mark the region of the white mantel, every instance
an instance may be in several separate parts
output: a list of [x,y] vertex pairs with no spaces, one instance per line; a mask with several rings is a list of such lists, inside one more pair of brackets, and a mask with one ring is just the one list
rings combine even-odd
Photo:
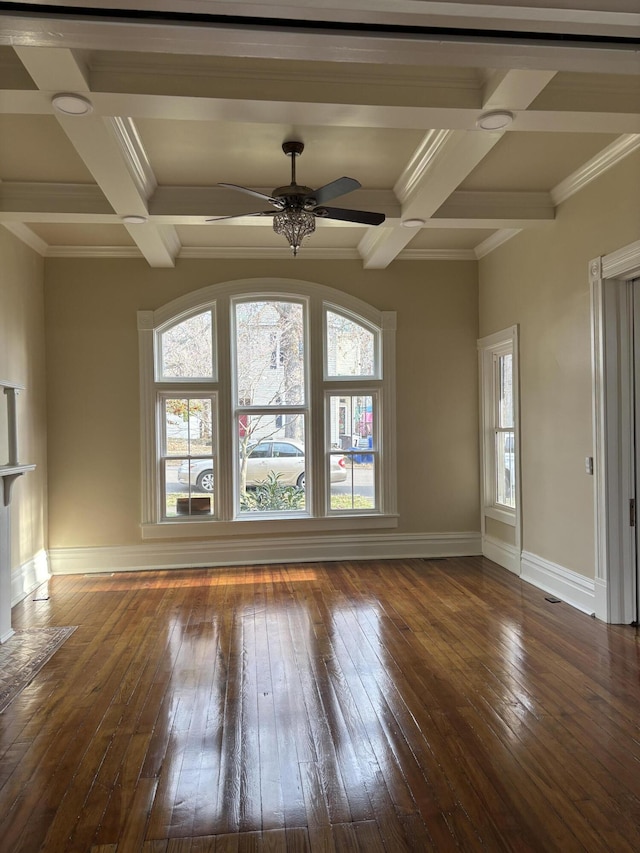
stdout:
[[0,386],[7,399],[6,434],[7,438],[8,460],[5,465],[4,459],[0,459],[0,602],[0,643],[6,642],[14,632],[11,625],[11,537],[10,506],[14,482],[22,475],[35,469],[35,464],[23,464],[18,461],[18,437],[16,403],[17,394],[24,387],[14,383],[0,380]]

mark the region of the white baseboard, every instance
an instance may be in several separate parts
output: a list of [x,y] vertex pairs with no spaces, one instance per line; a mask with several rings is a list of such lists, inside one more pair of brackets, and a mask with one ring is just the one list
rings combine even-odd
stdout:
[[521,574],[520,555],[520,550],[515,546],[485,534],[482,539],[482,552],[484,556],[515,574],[519,576]]
[[575,572],[531,553],[522,551],[521,564],[521,579],[526,581],[547,592],[587,614],[594,615],[596,610],[595,581]]
[[66,548],[50,549],[49,562],[52,574],[76,574],[180,568],[191,568],[279,563],[369,559],[424,558],[477,555],[481,553],[481,538],[478,532],[454,533],[329,535],[279,538],[247,537],[230,540],[218,540],[175,542],[152,542],[129,546]]
[[11,583],[11,605],[14,606],[25,598],[42,583],[49,579],[50,575],[49,564],[46,551],[40,551],[31,559],[12,572]]
[[595,613],[597,618],[605,622],[609,621],[609,610],[607,588],[607,584],[605,580],[596,578],[594,582],[595,590]]

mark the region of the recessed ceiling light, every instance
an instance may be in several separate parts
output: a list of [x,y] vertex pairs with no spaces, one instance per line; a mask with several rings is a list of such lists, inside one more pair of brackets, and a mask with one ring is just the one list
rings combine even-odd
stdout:
[[476,122],[477,127],[484,130],[500,130],[506,128],[514,121],[514,114],[505,110],[498,110],[485,113],[478,118]]
[[409,228],[417,228],[421,227],[425,224],[425,220],[420,218],[409,218],[402,221],[402,226]]
[[52,96],[52,105],[56,111],[65,115],[78,116],[86,115],[92,112],[93,106],[89,99],[80,95],[69,93],[60,93]]
[[147,222],[148,218],[143,215],[125,215],[121,217],[122,222],[128,224],[143,224]]

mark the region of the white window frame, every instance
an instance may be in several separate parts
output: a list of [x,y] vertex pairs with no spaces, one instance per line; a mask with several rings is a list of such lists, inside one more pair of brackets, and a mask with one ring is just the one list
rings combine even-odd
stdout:
[[[480,433],[481,479],[483,516],[491,518],[513,527],[519,528],[520,502],[520,476],[519,385],[518,336],[518,327],[514,326],[478,340],[480,400]],[[497,431],[501,431],[498,423],[499,389],[498,363],[500,356],[512,355],[512,383],[515,487],[513,491],[515,506],[510,507],[497,501],[497,476],[495,452]]]
[[[156,310],[138,312],[141,419],[141,527],[143,539],[182,538],[238,534],[249,523],[251,533],[273,533],[352,530],[396,527],[398,523],[396,472],[395,357],[396,312],[379,311],[361,300],[324,285],[302,281],[264,278],[224,282],[180,297]],[[308,416],[307,453],[314,477],[307,488],[308,510],[304,515],[281,515],[258,519],[238,516],[234,498],[235,456],[226,449],[237,446],[232,426],[234,409],[231,362],[232,335],[231,308],[234,300],[283,299],[308,300]],[[378,390],[382,415],[378,428],[377,506],[374,511],[328,513],[328,491],[325,440],[325,393],[330,390],[346,393],[351,385],[364,393],[370,383],[358,377],[325,379],[325,307],[344,314],[378,331],[379,349],[377,360],[380,377],[373,381]],[[158,418],[157,396],[160,390],[178,394],[218,393],[218,485],[215,496],[216,516],[163,519],[159,469],[159,437],[162,433]],[[207,309],[213,305],[216,348],[213,359],[218,381],[197,382],[185,381],[159,383],[156,378],[155,339],[159,330]]]

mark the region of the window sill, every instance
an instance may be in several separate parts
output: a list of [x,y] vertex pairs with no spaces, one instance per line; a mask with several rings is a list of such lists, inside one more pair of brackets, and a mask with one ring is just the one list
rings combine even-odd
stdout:
[[515,527],[516,525],[516,513],[515,509],[511,510],[493,505],[493,506],[484,506],[484,515],[507,525]]
[[206,519],[197,519],[141,524],[142,540],[154,539],[201,538],[212,538],[224,536],[255,534],[272,534],[356,530],[394,528],[398,527],[398,515],[354,515],[342,517],[269,519],[262,521],[252,519],[240,519],[232,521],[213,521]]

